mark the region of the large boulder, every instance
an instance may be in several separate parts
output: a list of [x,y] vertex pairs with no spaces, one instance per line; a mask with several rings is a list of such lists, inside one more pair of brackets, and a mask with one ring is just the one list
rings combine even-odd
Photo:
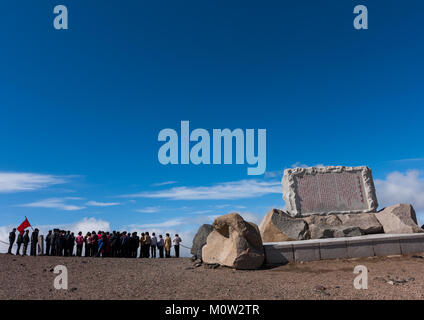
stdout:
[[348,237],[379,233],[384,233],[383,228],[373,213],[360,213],[356,214],[341,214],[319,215],[312,215],[303,219],[308,223],[310,235],[312,239],[329,238]]
[[375,213],[358,213],[354,214],[341,214],[337,215],[340,220],[344,226],[357,227],[366,235],[371,234],[375,234],[384,233],[383,227],[378,220],[375,215]]
[[266,214],[259,226],[259,228],[263,242],[274,242],[309,239],[310,237],[308,225],[303,219],[299,218],[294,218],[283,211],[277,209],[273,209]]
[[254,223],[246,222],[238,213],[230,213],[216,218],[212,225],[214,229],[208,236],[206,242],[202,249],[202,261],[208,264],[218,264],[237,269],[256,269],[262,266],[264,259],[264,253],[262,241],[258,227]]
[[194,238],[193,237],[193,242],[191,250],[191,254],[197,259],[201,259],[202,257],[202,249],[205,244],[206,244],[206,240],[208,236],[213,230],[213,226],[209,224],[203,224],[198,230]]
[[397,204],[392,206],[388,207],[377,213],[375,215],[378,220],[382,224],[385,233],[397,234],[408,233],[414,233],[423,232],[423,230],[418,226],[417,222],[416,213],[411,205],[403,204]]

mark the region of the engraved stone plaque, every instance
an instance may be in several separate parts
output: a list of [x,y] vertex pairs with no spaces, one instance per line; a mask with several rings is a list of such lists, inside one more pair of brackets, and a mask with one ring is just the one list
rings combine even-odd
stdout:
[[318,167],[286,169],[282,180],[283,190],[283,198],[286,203],[286,209],[289,214],[293,216],[305,216],[315,214],[346,213],[359,213],[372,212],[376,210],[378,206],[371,170],[367,166],[356,167],[331,166],[327,167]]

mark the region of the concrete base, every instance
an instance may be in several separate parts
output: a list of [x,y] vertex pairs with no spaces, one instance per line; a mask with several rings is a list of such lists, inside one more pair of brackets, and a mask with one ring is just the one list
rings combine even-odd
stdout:
[[296,262],[332,259],[357,258],[375,256],[381,256],[407,254],[424,252],[424,233],[418,233],[414,234],[383,234],[369,235],[354,237],[293,241],[264,243],[265,257],[265,265],[282,265],[292,261]]

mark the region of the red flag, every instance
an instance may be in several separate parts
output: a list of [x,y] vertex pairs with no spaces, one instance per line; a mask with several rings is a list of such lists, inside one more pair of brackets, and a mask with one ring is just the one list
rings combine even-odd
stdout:
[[24,229],[31,226],[27,218],[25,216],[25,218],[24,222],[21,223],[17,228],[17,230],[20,232],[21,236],[24,232]]

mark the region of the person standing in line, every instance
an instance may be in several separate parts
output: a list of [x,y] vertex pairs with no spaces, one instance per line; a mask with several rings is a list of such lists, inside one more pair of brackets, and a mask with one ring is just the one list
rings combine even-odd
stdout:
[[91,234],[91,256],[94,257],[95,257],[98,251],[98,237],[95,231],[94,230]]
[[61,256],[62,254],[62,241],[61,239],[63,235],[62,234],[62,230],[57,229],[57,235],[55,237],[55,246],[56,250],[55,255],[57,256]]
[[151,238],[148,231],[147,233],[146,231],[145,236],[145,257],[148,258],[150,257]]
[[82,253],[82,250],[84,241],[84,237],[82,236],[82,232],[80,231],[77,236],[75,242],[76,240],[76,248],[77,246],[76,252],[76,256],[81,257]]
[[102,239],[102,244],[103,242],[101,253],[103,258],[104,257],[106,256],[106,252],[107,240],[106,232],[102,231],[101,237]]
[[36,256],[37,247],[38,239],[38,234],[39,230],[37,228],[32,232],[31,236],[31,240],[30,255],[32,256]]
[[171,239],[169,235],[169,233],[166,233],[165,239],[164,242],[165,252],[165,256],[166,258],[170,258],[171,256],[170,251],[171,253],[171,245],[172,247]]
[[[69,257],[72,256],[71,247],[72,237],[71,232],[69,229],[66,233],[65,238],[65,257]],[[72,250],[74,246],[72,243]]]
[[159,238],[157,242],[157,246],[159,251],[159,256],[160,258],[164,258],[164,240],[162,236],[163,235],[159,235]]
[[139,258],[144,258],[145,248],[145,233],[141,233],[140,240],[140,253]]
[[102,234],[98,234],[98,250],[96,254],[96,258],[97,257],[103,256],[104,249],[103,244],[104,246],[104,239]]
[[[103,253],[104,249],[103,244],[104,246],[103,237],[103,231],[101,231],[99,230],[97,234],[98,239],[98,243],[97,256],[100,257]],[[100,249],[100,242],[102,243],[102,247]],[[100,251],[101,255],[99,253]]]
[[116,257],[117,255],[117,247],[118,237],[116,231],[113,231],[110,237],[111,256],[112,257]]
[[62,230],[60,234],[60,256],[65,256],[67,242],[66,239],[66,231],[64,230]]
[[49,256],[50,256],[51,246],[52,239],[53,233],[52,235],[52,230],[49,230],[45,240],[46,244],[46,255]]
[[58,229],[54,228],[56,229],[53,229],[53,233],[51,237],[51,254],[52,256],[56,256],[57,254],[57,243],[58,233]]
[[121,256],[127,258],[129,257],[129,247],[128,249],[129,241],[129,236],[126,231],[124,231],[121,238],[122,239],[121,244]]
[[20,248],[23,242],[23,234],[19,233],[18,236],[16,244],[17,242],[17,248],[16,255],[20,255]]
[[120,257],[121,255],[121,234],[118,230],[116,233],[116,240],[117,238],[115,249],[116,250],[115,253],[115,257]]
[[140,239],[137,233],[138,232],[134,232],[135,236],[135,244],[133,256],[135,258],[137,258],[138,250],[140,243]]
[[180,244],[182,241],[178,234],[175,234],[175,236],[173,240],[174,247],[175,253],[175,255],[178,259],[179,255],[180,249]]
[[12,248],[16,238],[16,228],[13,228],[12,232],[10,232],[9,237],[9,243],[8,254],[12,254]]
[[85,245],[85,257],[89,257],[91,256],[92,246],[92,242],[91,233],[89,232],[88,231],[84,239]]
[[110,249],[111,251],[110,244],[110,236],[109,232],[106,232],[105,235],[105,242],[106,246],[105,247],[104,256],[109,257],[110,257]]
[[26,230],[24,235],[23,238],[23,252],[22,256],[26,256],[27,248],[30,241],[29,232],[29,230]]
[[69,256],[73,256],[74,249],[75,245],[75,237],[74,232],[71,232],[70,238],[69,241]]
[[151,254],[152,258],[156,258],[156,251],[157,243],[157,239],[154,232],[153,234],[152,232],[151,243]]
[[132,234],[130,232],[128,236],[129,236],[128,243],[129,253],[129,257],[132,258],[134,253],[135,243],[135,238],[134,231]]

